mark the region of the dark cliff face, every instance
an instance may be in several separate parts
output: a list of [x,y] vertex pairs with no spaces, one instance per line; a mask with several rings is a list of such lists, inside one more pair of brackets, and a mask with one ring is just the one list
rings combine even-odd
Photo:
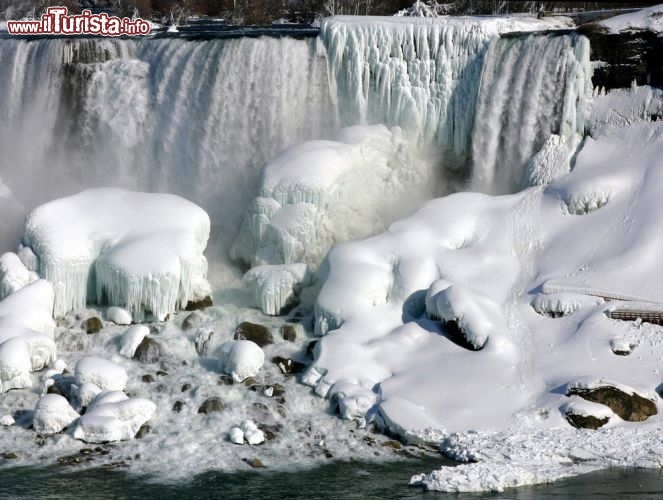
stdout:
[[656,33],[649,31],[633,31],[616,34],[607,33],[599,26],[595,24],[590,24],[579,27],[578,32],[589,38],[591,46],[591,61],[604,63],[595,65],[592,79],[594,86],[603,87],[607,90],[618,88],[629,88],[634,80],[639,85],[649,85],[663,89],[663,38]]

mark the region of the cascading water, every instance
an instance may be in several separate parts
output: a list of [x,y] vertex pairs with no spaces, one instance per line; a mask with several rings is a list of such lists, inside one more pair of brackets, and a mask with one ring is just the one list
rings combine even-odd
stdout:
[[[78,39],[0,39],[0,114],[5,122],[0,138],[0,177],[16,198],[12,212],[23,213],[39,203],[89,187],[108,186],[176,193],[196,202],[210,213],[222,260],[235,236],[248,202],[255,194],[261,165],[285,148],[303,140],[327,138],[339,125],[376,124],[397,125],[424,150],[436,153],[446,171],[469,181],[473,189],[485,192],[509,192],[519,188],[525,163],[554,132],[564,138],[583,131],[584,101],[590,87],[587,39],[576,35],[518,35],[500,39],[500,22],[478,18],[419,20],[336,17],[324,21],[319,40],[264,37],[194,41],[179,39],[144,39],[134,40]],[[14,217],[14,232],[5,230],[4,251],[14,247],[21,217]]]

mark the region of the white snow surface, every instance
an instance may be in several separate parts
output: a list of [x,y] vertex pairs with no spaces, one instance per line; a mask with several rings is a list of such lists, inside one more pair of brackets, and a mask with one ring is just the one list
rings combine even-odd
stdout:
[[255,343],[248,340],[229,340],[219,347],[219,369],[224,373],[231,375],[236,382],[242,382],[247,378],[257,375],[264,362],[264,351]]
[[106,313],[107,319],[118,325],[130,325],[132,322],[132,316],[127,310],[117,306],[113,306],[108,309]]
[[119,365],[109,360],[93,355],[88,355],[81,358],[76,365],[75,372],[76,382],[78,386],[82,386],[87,383],[93,384],[103,390],[114,391],[122,391],[126,386],[128,377],[126,371]]
[[36,405],[33,417],[33,424],[35,432],[42,434],[52,434],[60,432],[66,427],[70,426],[80,416],[69,404],[65,398],[57,394],[46,394],[40,398]]
[[134,317],[142,318],[147,311],[160,320],[177,308],[209,295],[210,289],[206,280],[207,262],[203,254],[209,236],[210,222],[208,215],[194,204],[174,195],[134,192],[118,189],[104,188],[84,191],[78,194],[47,203],[33,210],[28,216],[22,242],[34,251],[39,261],[39,275],[54,283],[55,295],[54,315],[58,317],[73,309],[83,307],[88,301],[125,307]]
[[[493,197],[472,193],[459,193],[426,203],[411,217],[393,224],[383,235],[334,246],[320,268],[323,285],[316,304],[316,333],[323,336],[315,350],[316,361],[302,380],[316,387],[316,392],[338,400],[341,408],[350,406],[357,412],[378,421],[406,439],[426,428],[458,432],[499,428],[527,430],[569,428],[561,410],[569,400],[564,389],[570,382],[608,380],[646,395],[659,404],[655,390],[660,383],[661,326],[611,320],[606,309],[633,301],[663,304],[663,291],[657,278],[663,270],[657,257],[663,249],[663,230],[657,208],[662,187],[663,124],[637,112],[646,93],[651,107],[659,92],[637,89],[596,97],[590,130],[576,158],[573,171],[548,183],[509,196]],[[524,458],[490,476],[485,473],[496,463],[471,465],[446,471],[452,483],[427,482],[427,487],[455,491],[449,484],[459,481],[459,489],[495,489],[576,474],[582,467],[561,471],[559,461],[537,462],[538,470]],[[437,319],[460,315],[456,310],[489,331],[484,349],[474,352],[463,347]],[[624,339],[635,346],[630,356],[617,356],[611,351],[614,338]],[[611,101],[623,107],[629,93],[633,109],[619,109],[619,114],[633,119],[611,121]],[[643,429],[659,429],[663,418],[659,413],[638,426]],[[441,303],[431,300],[453,286],[464,292],[457,296],[447,293]],[[614,418],[609,425],[633,430],[638,428]],[[662,455],[648,463],[661,463]]]
[[663,32],[663,4],[660,4],[633,12],[617,16],[604,20],[599,23],[613,33],[618,33],[623,31],[644,30],[648,30],[658,32]]

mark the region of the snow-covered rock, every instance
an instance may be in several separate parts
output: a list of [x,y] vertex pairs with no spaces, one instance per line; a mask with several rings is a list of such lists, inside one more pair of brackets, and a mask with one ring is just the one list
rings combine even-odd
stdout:
[[76,364],[75,373],[76,382],[79,387],[87,383],[93,384],[103,390],[112,391],[121,391],[125,388],[127,381],[127,374],[124,368],[113,362],[97,356],[88,355],[81,358]]
[[0,343],[0,392],[5,392],[12,389],[26,388],[32,385],[30,374],[32,370],[32,365],[29,348],[24,340],[19,337],[13,337]]
[[79,420],[74,432],[74,438],[90,443],[98,443],[112,441],[130,440],[134,438],[140,427],[150,419],[156,410],[156,405],[151,401],[140,398],[129,398],[120,390],[100,393],[89,405],[86,412]]
[[19,258],[15,253],[9,252],[0,256],[0,300],[22,288],[34,280],[34,276],[23,264]]
[[265,440],[264,433],[260,430],[254,422],[250,420],[245,420],[241,423],[240,427],[248,444],[253,445],[262,444]]
[[83,384],[79,386],[75,386],[75,393],[74,391],[76,409],[80,412],[90,404],[103,390],[96,385],[88,382]]
[[125,309],[117,306],[113,306],[107,310],[106,315],[107,319],[118,325],[130,325],[132,322],[132,317],[130,313]]
[[244,283],[251,289],[256,306],[260,308],[265,315],[278,315],[285,306],[295,303],[302,288],[309,285],[312,279],[306,264],[286,264],[284,265],[267,265],[254,267],[247,272],[243,278]]
[[27,217],[23,241],[38,257],[39,275],[54,283],[55,295],[54,313],[58,317],[73,309],[84,307],[87,301],[122,306],[136,318],[142,318],[148,312],[160,320],[180,306],[209,295],[210,289],[206,279],[207,263],[203,253],[209,236],[210,222],[206,213],[194,204],[174,195],[132,192],[118,189],[105,188],[84,191],[76,195],[50,202],[35,209]]
[[233,427],[230,431],[229,436],[232,443],[241,445],[244,444],[244,433],[242,429],[238,427]]
[[134,356],[136,350],[146,336],[149,335],[150,331],[148,327],[144,325],[134,325],[126,330],[122,336],[120,352],[121,355],[130,359]]
[[0,425],[7,427],[11,426],[15,424],[15,422],[14,418],[10,415],[3,415],[0,419]]
[[41,397],[37,403],[34,411],[33,424],[35,432],[42,434],[52,434],[60,432],[65,428],[71,425],[80,416],[69,404],[65,398],[57,394],[46,394]]
[[258,345],[251,341],[247,340],[229,340],[220,346],[219,351],[219,367],[222,372],[231,375],[236,382],[240,382],[257,374],[264,363],[264,352]]

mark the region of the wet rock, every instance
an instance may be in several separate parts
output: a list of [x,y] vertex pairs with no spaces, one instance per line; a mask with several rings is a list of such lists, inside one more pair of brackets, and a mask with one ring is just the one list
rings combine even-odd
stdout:
[[256,381],[254,377],[248,377],[242,382],[245,387],[251,388],[256,385]]
[[179,400],[178,400],[173,404],[172,411],[176,413],[180,413],[182,410],[185,404],[185,403]]
[[84,351],[87,343],[86,335],[83,331],[68,329],[59,333],[56,339],[56,345],[59,350],[64,351],[79,352]]
[[577,395],[585,400],[605,405],[625,421],[638,422],[644,421],[651,416],[657,414],[656,404],[652,401],[640,395],[634,389],[627,392],[621,388],[611,385],[605,385],[588,388],[580,387],[570,387],[567,392],[567,396]]
[[212,299],[210,296],[206,296],[206,297],[198,301],[189,301],[185,309],[186,311],[190,311],[203,310],[213,305]]
[[280,356],[275,356],[277,357],[272,358],[272,363],[276,364],[282,372],[283,374],[290,375],[300,373],[304,371],[306,367],[303,363],[297,362],[289,358],[285,358]]
[[198,311],[194,311],[185,318],[182,324],[182,329],[187,330],[199,327],[207,321],[207,317],[202,313]]
[[319,341],[315,340],[308,343],[306,351],[306,355],[311,358],[314,358],[314,349],[318,342]]
[[219,398],[215,397],[205,400],[198,410],[198,414],[205,414],[224,411],[226,407],[225,403]]
[[186,391],[191,389],[191,387],[192,387],[190,383],[184,383],[181,388],[181,392],[186,392]]
[[567,410],[565,414],[566,419],[573,427],[577,428],[586,429],[590,429],[594,430],[599,428],[608,423],[609,417],[604,417],[600,418],[595,416],[576,413],[571,410]]
[[133,359],[145,364],[152,364],[158,362],[160,357],[160,347],[158,343],[151,338],[146,336],[136,349]]
[[402,447],[401,443],[395,440],[390,440],[383,443],[383,446],[396,450],[398,450],[402,449]]
[[252,467],[255,468],[265,468],[265,466],[262,461],[258,458],[255,458],[251,459],[243,459],[243,461],[244,461]]
[[94,451],[93,449],[89,448],[83,448],[78,452],[84,455],[88,455],[93,453]]
[[282,325],[280,329],[280,334],[281,332],[282,337],[285,341],[294,342],[297,340],[297,330],[296,325],[289,323],[285,323],[287,324]]
[[147,383],[152,383],[156,380],[155,379],[152,375],[148,374],[146,374],[141,377],[142,382]]
[[145,423],[140,427],[135,436],[136,439],[140,439],[142,438],[151,432],[151,427],[149,424]]
[[82,325],[83,330],[88,334],[93,334],[98,333],[102,328],[103,330],[103,325],[101,319],[97,317],[90,317],[83,322]]
[[168,376],[168,372],[167,372],[163,370],[158,370],[156,373],[156,375],[160,377],[164,377]]
[[19,456],[15,453],[10,451],[11,452],[4,452],[2,455],[3,458],[7,460],[17,459],[18,457]]
[[231,375],[226,375],[224,374],[219,377],[218,381],[218,385],[232,385],[234,384],[234,380]]
[[248,322],[243,322],[236,329],[234,337],[235,340],[249,340],[255,343],[261,348],[265,346],[273,343],[273,337],[269,329],[265,326]]
[[329,451],[325,451],[325,456],[327,459],[331,459],[333,458],[333,454],[330,452]]

